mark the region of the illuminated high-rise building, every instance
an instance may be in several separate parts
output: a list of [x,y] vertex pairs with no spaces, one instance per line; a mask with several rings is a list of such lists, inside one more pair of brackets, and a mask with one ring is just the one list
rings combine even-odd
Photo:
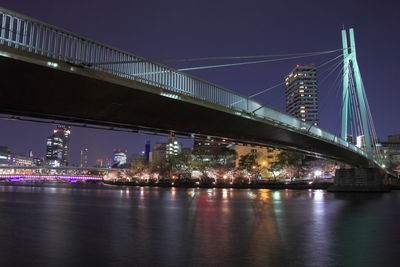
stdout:
[[166,157],[169,158],[167,157],[178,155],[181,151],[182,145],[180,144],[175,136],[169,136],[166,145]]
[[151,151],[150,141],[146,141],[144,153],[144,160],[145,164],[149,164],[150,158],[150,151],[151,153],[150,149]]
[[114,149],[113,154],[113,166],[117,167],[123,165],[127,163],[127,150],[118,148],[119,149]]
[[70,134],[71,134],[69,126],[62,125],[58,125],[56,129],[54,130],[52,135],[47,138],[46,159],[49,165],[54,167],[63,166],[68,166],[69,156],[69,146]]
[[285,84],[286,88],[285,92],[286,104],[286,112],[290,115],[295,117],[305,122],[315,125],[319,125],[318,97],[317,86],[317,76],[315,64],[309,64],[304,66],[298,65],[285,77]]
[[160,162],[163,162],[169,159],[173,156],[175,156],[182,152],[182,144],[179,143],[177,139],[174,135],[172,135],[167,138],[167,142],[163,143],[155,143],[151,152],[151,156],[150,160],[153,164],[155,163],[156,164]]

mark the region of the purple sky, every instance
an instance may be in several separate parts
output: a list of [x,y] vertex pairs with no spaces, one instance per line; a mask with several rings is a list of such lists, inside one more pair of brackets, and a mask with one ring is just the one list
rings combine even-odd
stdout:
[[[397,1],[385,0],[378,1],[360,0],[315,1],[269,0],[224,1],[152,0],[77,1],[37,0],[1,0],[1,6],[141,56],[154,59],[163,58],[254,55],[323,51],[341,48],[340,30],[342,26],[355,28],[358,59],[378,135],[383,140],[390,134],[400,133],[398,101],[400,97],[398,75],[400,31],[398,11],[400,6]],[[284,76],[297,64],[322,63],[334,56],[330,55],[275,63],[267,63],[189,72],[197,76],[243,94],[249,95],[281,82]],[[128,149],[130,153],[140,153],[147,137],[154,142],[162,139],[133,134],[73,128],[71,143],[72,163],[79,163],[79,148],[89,147],[89,158],[92,163],[97,158],[109,157],[113,148],[119,147]],[[0,121],[0,145],[8,145],[14,152],[25,153],[31,148],[36,155],[44,155],[46,138],[54,126],[13,121]],[[332,132],[337,132],[339,103],[332,79],[328,79],[319,86],[321,113],[321,127]],[[283,110],[284,106],[283,87],[259,96],[257,100]],[[193,66],[212,63],[197,62],[189,64],[169,64],[174,67]]]

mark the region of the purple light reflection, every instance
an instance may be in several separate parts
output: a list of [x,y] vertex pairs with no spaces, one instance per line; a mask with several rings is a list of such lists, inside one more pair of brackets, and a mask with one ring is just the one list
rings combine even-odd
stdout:
[[18,181],[21,179],[65,179],[72,180],[70,179],[81,180],[103,180],[103,177],[87,176],[72,176],[52,175],[0,175],[0,178],[6,178],[11,180],[9,181]]

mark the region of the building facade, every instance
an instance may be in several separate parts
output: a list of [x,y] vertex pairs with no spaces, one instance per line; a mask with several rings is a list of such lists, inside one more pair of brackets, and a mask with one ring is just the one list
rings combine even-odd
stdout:
[[113,161],[112,166],[115,167],[113,166],[117,167],[122,165],[127,164],[127,150],[118,148],[113,150]]
[[180,144],[175,136],[170,136],[167,138],[167,142],[163,143],[155,143],[151,152],[150,162],[156,164],[160,163],[160,162],[168,160],[171,156],[175,156],[182,152],[182,145]]
[[69,160],[69,148],[70,136],[71,132],[69,126],[62,125],[58,125],[56,129],[54,130],[52,135],[47,138],[46,153],[46,160],[48,164],[53,167],[68,166]]
[[168,158],[172,156],[178,155],[181,151],[182,149],[182,145],[180,144],[175,136],[169,136],[166,145],[166,157]]
[[151,164],[157,164],[162,161],[166,159],[166,143],[155,143],[153,146],[151,153],[150,160]]
[[201,162],[205,163],[210,162],[210,165],[217,165],[229,167],[234,167],[235,163],[236,155],[231,145],[223,143],[215,142],[211,139],[209,140],[198,140],[194,141],[192,153],[192,157],[194,162]]
[[80,150],[80,167],[88,167],[88,149],[86,148]]
[[285,77],[285,84],[286,112],[291,115],[305,122],[315,125],[319,125],[319,111],[318,102],[317,77],[316,68],[314,64],[309,64],[304,66],[298,65]]
[[242,156],[253,153],[257,155],[257,164],[262,167],[268,169],[270,168],[273,163],[277,161],[277,156],[279,155],[280,151],[280,150],[275,148],[269,147],[256,147],[240,145],[236,145],[232,148],[234,148],[237,154],[237,157],[235,163],[235,167],[237,168],[239,167],[239,163],[241,156]]
[[11,152],[11,151],[8,147],[4,146],[0,146],[0,166],[41,166],[42,164],[42,159],[33,156],[33,153],[29,153],[29,155],[27,156],[20,154],[16,154]]
[[144,156],[144,162],[147,166],[148,165],[150,161],[150,157],[151,149],[150,141],[146,141],[145,145]]
[[105,167],[104,162],[104,160],[102,159],[96,159],[96,162],[95,167],[102,168],[104,168]]
[[379,146],[378,147],[380,151],[381,160],[386,167],[400,174],[400,134],[396,135],[392,135],[388,136],[388,141],[384,142],[380,142]]

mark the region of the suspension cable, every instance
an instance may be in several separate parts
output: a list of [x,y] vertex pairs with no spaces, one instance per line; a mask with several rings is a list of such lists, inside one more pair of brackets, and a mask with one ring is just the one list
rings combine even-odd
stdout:
[[274,62],[288,60],[301,58],[313,56],[323,55],[333,53],[338,51],[336,50],[332,50],[334,51],[322,52],[311,54],[296,56],[288,57],[273,59],[261,60],[257,61],[243,62],[235,63],[221,64],[215,65],[201,66],[185,68],[177,69],[180,71],[185,71],[198,70],[216,68],[227,67],[244,65],[255,64],[271,62]]
[[331,53],[344,50],[342,49],[335,49],[337,50],[332,50],[312,52],[298,53],[274,54],[257,55],[249,56],[233,56],[211,57],[187,58],[183,58],[161,59],[146,59],[130,60],[101,62],[89,63],[87,62],[83,64],[94,66],[99,65],[119,64],[142,63],[148,62],[152,63],[163,62],[186,62],[197,61],[220,60],[244,59],[260,58],[279,57],[301,56],[312,55],[320,53]]

